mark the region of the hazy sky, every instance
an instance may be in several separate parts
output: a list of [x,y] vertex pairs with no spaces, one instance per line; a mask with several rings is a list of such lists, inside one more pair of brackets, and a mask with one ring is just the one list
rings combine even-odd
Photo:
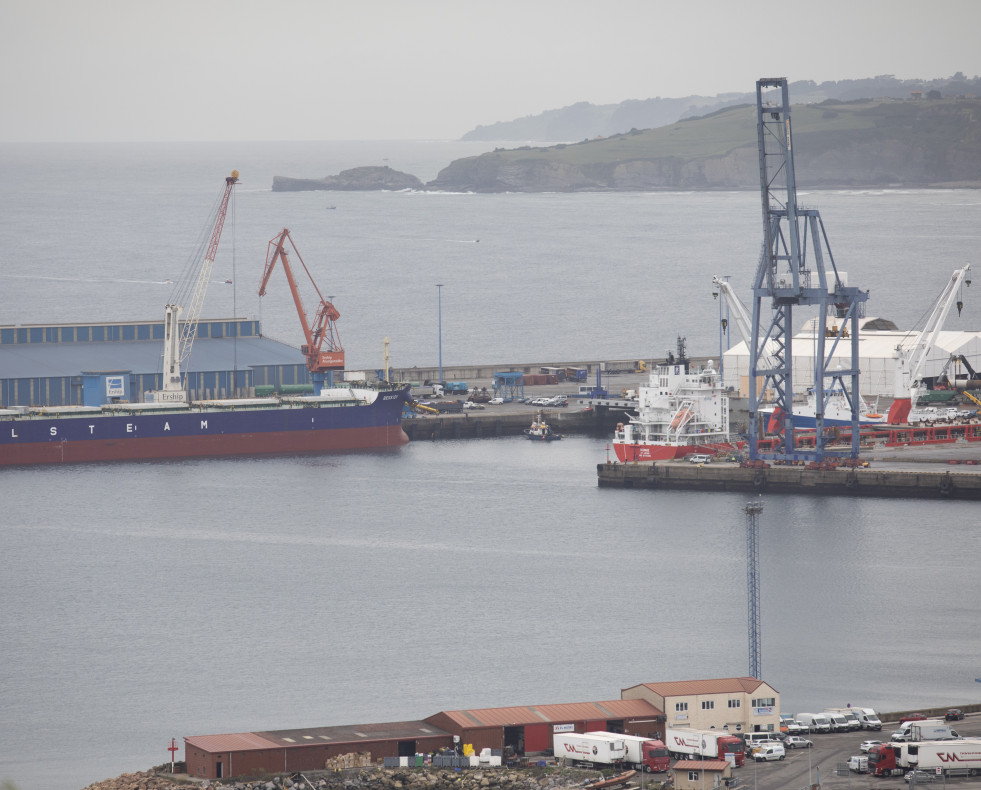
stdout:
[[600,104],[632,99],[752,91],[759,76],[825,81],[891,74],[903,79],[981,74],[981,0],[834,0],[783,2],[756,0],[153,0],[0,0],[0,141],[455,139],[474,127],[585,101]]

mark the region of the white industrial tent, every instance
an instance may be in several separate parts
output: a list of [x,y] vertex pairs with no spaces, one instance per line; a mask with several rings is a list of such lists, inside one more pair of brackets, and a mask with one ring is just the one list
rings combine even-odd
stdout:
[[[859,343],[860,392],[866,398],[892,398],[895,390],[895,374],[900,346],[908,350],[915,344],[918,332],[898,331],[891,322],[873,318],[860,321]],[[941,331],[934,347],[927,357],[921,373],[922,378],[937,377],[950,360],[952,355],[963,355],[976,370],[981,370],[981,332]],[[792,339],[793,369],[793,389],[795,394],[802,394],[814,385],[814,359],[816,343],[815,319],[811,319]],[[723,384],[742,396],[749,395],[749,346],[742,340],[723,353]],[[846,367],[851,357],[851,339],[839,340],[831,359],[840,359],[842,368]],[[964,368],[957,363],[951,363],[947,375],[966,375]],[[827,338],[825,353],[831,353],[832,338]],[[871,328],[884,326],[894,327],[890,329]],[[834,362],[828,367],[833,370]]]

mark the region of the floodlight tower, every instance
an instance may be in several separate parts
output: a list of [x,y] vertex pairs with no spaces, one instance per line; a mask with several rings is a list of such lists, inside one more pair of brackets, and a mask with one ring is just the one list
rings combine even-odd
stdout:
[[[835,267],[819,211],[800,209],[797,202],[787,78],[758,79],[757,84],[757,120],[764,240],[755,279],[749,376],[750,458],[761,459],[820,461],[832,455],[859,457],[859,381],[858,322],[869,294],[846,286]],[[814,378],[816,433],[814,450],[797,450],[793,417],[793,332],[794,306],[817,307],[814,356]],[[838,388],[844,392],[851,405],[852,445],[850,450],[832,452],[825,449],[824,411],[829,395]],[[768,388],[775,394],[775,404],[784,420],[783,443],[765,454],[758,448],[760,404]],[[846,369],[830,362],[838,345],[850,339],[851,361]],[[771,301],[771,317],[763,330],[763,299]],[[812,246],[813,270],[807,260],[808,243]],[[836,318],[830,332],[827,319],[831,312]],[[830,266],[826,271],[825,256]]]
[[746,504],[744,508],[746,515],[747,567],[748,624],[749,628],[749,664],[748,673],[750,677],[761,679],[760,593],[759,586],[758,523],[758,518],[763,508],[762,501],[758,500]]

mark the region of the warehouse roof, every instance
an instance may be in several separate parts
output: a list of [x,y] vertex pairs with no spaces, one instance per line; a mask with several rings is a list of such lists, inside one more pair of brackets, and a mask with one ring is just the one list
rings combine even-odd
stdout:
[[661,697],[688,696],[703,694],[742,693],[752,693],[765,683],[753,677],[736,677],[715,679],[649,683],[638,685],[649,689]]
[[[143,341],[123,341],[0,345],[0,376],[6,379],[55,377],[77,375],[86,372],[128,371],[135,373],[151,374],[161,371],[163,344],[158,340]],[[267,337],[199,338],[195,340],[184,372],[195,372],[240,369],[266,365],[304,364],[305,360],[299,350]]]
[[184,740],[188,744],[209,753],[228,751],[246,751],[307,746],[313,743],[326,744],[330,743],[351,744],[367,743],[385,740],[408,740],[432,737],[451,738],[450,734],[424,721],[405,721],[384,723],[351,725],[243,733],[191,736],[185,736]]
[[664,713],[645,700],[621,700],[529,706],[444,711],[440,714],[447,717],[461,727],[513,726],[517,725],[607,719],[632,718],[642,716],[660,716]]

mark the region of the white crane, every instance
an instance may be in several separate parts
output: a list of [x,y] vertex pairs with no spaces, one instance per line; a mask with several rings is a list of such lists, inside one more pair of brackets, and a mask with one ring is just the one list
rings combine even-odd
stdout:
[[912,344],[899,344],[895,352],[896,361],[894,391],[894,401],[890,411],[888,420],[890,424],[897,424],[906,422],[910,411],[916,407],[916,402],[922,385],[921,378],[924,363],[933,350],[940,332],[962,284],[970,286],[971,282],[969,278],[970,264],[953,271],[950,279],[935,302],[922,330],[916,337]]
[[[734,290],[729,282],[713,275],[713,282],[736,325],[739,332],[749,349],[753,343],[752,320],[751,315]],[[759,361],[760,367],[769,368],[773,366],[772,358],[766,349],[762,349]]]
[[[187,391],[182,379],[182,367],[189,357],[202,309],[226,215],[232,188],[238,181],[239,171],[233,170],[230,176],[225,178],[225,188],[219,204],[208,247],[199,265],[197,276],[193,278],[194,284],[187,318],[182,324],[179,319],[184,308],[175,301],[165,307],[163,370],[162,390],[147,393],[147,399],[156,402],[183,403],[187,401]],[[193,265],[189,270],[189,281],[194,273]]]

